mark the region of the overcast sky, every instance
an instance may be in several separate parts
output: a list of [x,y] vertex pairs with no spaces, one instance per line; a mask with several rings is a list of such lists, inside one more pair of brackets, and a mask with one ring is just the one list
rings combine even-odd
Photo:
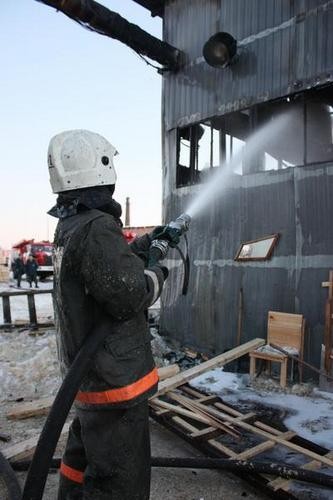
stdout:
[[[129,48],[116,41],[86,30],[62,14],[34,0],[2,0],[0,7],[1,24],[0,41],[2,49],[0,55],[1,76],[0,81],[0,148],[1,152],[0,213],[0,247],[7,248],[21,238],[52,239],[55,223],[46,213],[55,200],[49,185],[46,156],[49,139],[55,134],[67,129],[86,128],[104,135],[121,153],[115,159],[118,181],[114,197],[124,206],[126,195],[131,198],[131,225],[153,225],[160,222],[161,206],[161,145],[160,128],[161,78],[153,68],[149,67]],[[156,36],[161,37],[161,20],[150,16],[149,12],[130,0],[103,0],[102,3]]]

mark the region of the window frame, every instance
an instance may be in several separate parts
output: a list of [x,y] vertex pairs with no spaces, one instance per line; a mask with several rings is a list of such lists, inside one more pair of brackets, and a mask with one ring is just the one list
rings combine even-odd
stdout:
[[[272,256],[273,251],[277,243],[280,236],[280,234],[278,233],[274,233],[270,235],[268,235],[263,237],[248,241],[245,241],[241,243],[236,254],[234,258],[234,260],[239,262],[256,261],[264,261],[269,260]],[[240,257],[241,252],[244,246],[252,244],[269,239],[273,240],[265,256],[266,257]]]

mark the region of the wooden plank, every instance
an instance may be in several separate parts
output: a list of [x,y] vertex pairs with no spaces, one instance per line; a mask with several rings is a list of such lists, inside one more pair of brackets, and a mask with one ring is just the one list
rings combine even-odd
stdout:
[[[242,452],[237,455],[237,458],[243,460],[251,458],[272,448],[277,444],[273,441],[269,440],[270,441],[265,441],[249,449]],[[296,433],[292,431],[288,431],[279,435],[282,437],[288,440],[288,439],[292,439],[296,434]]]
[[0,297],[6,297],[17,296],[31,294],[37,295],[42,294],[48,294],[53,293],[53,289],[43,289],[39,290],[32,290],[12,291],[8,291],[0,292]]
[[34,326],[35,325],[37,324],[37,316],[35,302],[34,294],[30,292],[30,293],[27,294],[28,303],[29,317],[30,324]]
[[208,407],[187,398],[183,396],[179,396],[175,394],[170,394],[169,397],[181,404],[192,409],[197,409],[203,413],[201,414],[209,414],[218,418],[223,419],[224,422],[229,422],[250,432],[260,435],[268,440],[274,441],[295,451],[327,465],[331,467],[333,466],[333,461],[325,457],[286,440],[277,435],[275,435],[242,421],[236,421],[235,418],[225,414],[221,415],[221,413],[213,408]]
[[9,296],[3,296],[2,299],[3,312],[4,322],[6,324],[11,324],[12,320],[11,318],[11,314],[10,301]]
[[170,410],[174,413],[182,415],[192,419],[193,420],[198,421],[204,423],[221,430],[235,437],[239,437],[239,432],[236,431],[231,427],[224,423],[219,421],[212,416],[206,415],[208,416],[202,415],[201,416],[200,412],[197,413],[187,409],[180,407],[182,406],[175,405],[162,401],[158,399],[154,399],[154,403],[158,405],[163,408]]
[[23,419],[35,416],[47,415],[53,403],[54,399],[53,397],[49,398],[42,398],[42,399],[30,402],[17,404],[13,409],[6,413],[6,417],[9,419]]
[[[28,458],[32,455],[37,445],[39,439],[39,435],[35,435],[35,436],[18,443],[6,448],[2,449],[2,452],[6,459],[13,461],[15,461]],[[67,435],[69,430],[70,424],[66,423],[63,428],[61,435],[63,437]]]
[[180,371],[180,369],[179,365],[175,364],[174,364],[158,368],[158,372],[159,380],[161,381],[173,376],[177,375]]
[[197,401],[205,404],[211,404],[215,402],[219,401],[220,398],[218,396],[214,395],[207,395],[209,396],[204,396],[198,399]]
[[159,384],[157,395],[152,396],[152,398],[158,397],[198,376],[203,373],[213,368],[224,365],[248,353],[265,344],[265,340],[259,338],[250,341],[229,351],[200,364],[164,381]]
[[[214,439],[210,439],[206,442],[215,449],[221,453],[222,453],[231,458],[236,458],[237,454],[230,449]],[[173,418],[172,416],[172,421],[176,423],[178,426],[187,431],[190,433],[196,432],[200,429],[198,429],[194,426],[190,424],[185,420],[178,416],[174,416]]]
[[[156,398],[153,402],[155,406],[157,406],[161,408],[166,409],[173,413],[178,414],[196,421],[209,425],[210,423],[209,419],[179,406],[168,403],[160,400]],[[215,428],[217,428],[217,424],[216,426],[214,425]]]
[[[53,403],[54,399],[52,396],[48,398],[43,398],[32,402],[20,403],[14,406],[5,416],[9,419],[16,419],[16,420],[28,418],[36,416],[47,415]],[[170,372],[174,375],[178,373],[180,369],[178,365],[176,364],[165,367],[158,368],[158,372],[159,378],[163,380]]]
[[213,427],[209,427],[202,429],[194,432],[190,434],[190,437],[194,439],[208,440],[209,439],[215,438],[221,435],[222,431]]
[[[209,428],[202,429],[191,434],[191,437],[195,439],[205,438],[208,439],[214,437],[216,437],[221,434],[220,430],[213,427],[207,427]],[[247,420],[254,417],[255,413],[251,412],[250,413],[242,415],[238,417],[236,417],[236,420]]]
[[[292,482],[291,480],[287,480],[282,478],[277,478],[274,480],[269,482],[269,486],[273,488],[275,492],[278,489],[283,489],[287,491],[289,490]],[[300,467],[303,469],[308,470],[316,470],[321,468],[321,463],[315,460],[314,460]],[[333,459],[333,452],[328,452],[325,456],[330,459]]]
[[325,306],[325,317],[324,340],[325,351],[324,360],[324,366],[326,373],[330,374],[331,368],[331,362],[330,355],[332,351],[332,323],[333,303],[333,299],[327,299]]

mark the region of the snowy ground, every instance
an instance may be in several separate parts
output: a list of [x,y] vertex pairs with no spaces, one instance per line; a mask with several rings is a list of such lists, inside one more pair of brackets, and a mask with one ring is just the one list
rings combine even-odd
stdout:
[[[18,321],[27,322],[29,319],[27,296],[23,294],[20,296],[15,296],[10,298],[12,320],[13,322]],[[53,311],[51,294],[35,295],[35,301],[38,320],[41,322],[49,320],[53,318]],[[4,283],[0,283],[0,292],[9,291],[21,291],[13,285],[17,283],[11,280],[8,284]],[[46,289],[52,289],[53,285],[52,279],[49,279],[44,282],[39,282],[39,287],[41,290]],[[22,292],[29,289],[30,290],[29,284],[24,280],[22,280],[21,287]],[[3,323],[2,301],[0,301],[0,321]]]
[[[11,331],[0,331],[0,400],[48,396],[56,390],[60,382],[58,365],[56,358],[56,344],[54,330],[50,329],[32,332],[28,329],[18,328]],[[13,322],[21,323],[27,323],[29,319],[27,300],[27,295],[10,297],[12,318]],[[40,322],[46,322],[53,319],[52,294],[35,295],[37,317]],[[0,291],[16,291],[12,282],[8,284],[0,283]],[[39,284],[40,289],[50,289],[54,286],[51,279]],[[30,289],[27,282],[22,280],[22,290]],[[1,323],[3,322],[2,309],[2,300],[0,306]]]

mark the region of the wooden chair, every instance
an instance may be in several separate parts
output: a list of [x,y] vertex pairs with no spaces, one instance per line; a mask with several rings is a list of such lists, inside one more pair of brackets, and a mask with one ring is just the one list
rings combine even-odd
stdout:
[[[305,321],[302,315],[268,311],[267,345],[256,350],[250,353],[250,376],[255,378],[256,372],[256,360],[260,359],[268,362],[270,371],[272,361],[281,364],[280,373],[280,383],[281,387],[285,387],[287,382],[288,356],[270,347],[271,343],[288,351],[292,350],[291,354],[295,355],[301,360],[303,360],[304,332],[305,328]],[[302,365],[298,364],[300,383],[302,380]]]

